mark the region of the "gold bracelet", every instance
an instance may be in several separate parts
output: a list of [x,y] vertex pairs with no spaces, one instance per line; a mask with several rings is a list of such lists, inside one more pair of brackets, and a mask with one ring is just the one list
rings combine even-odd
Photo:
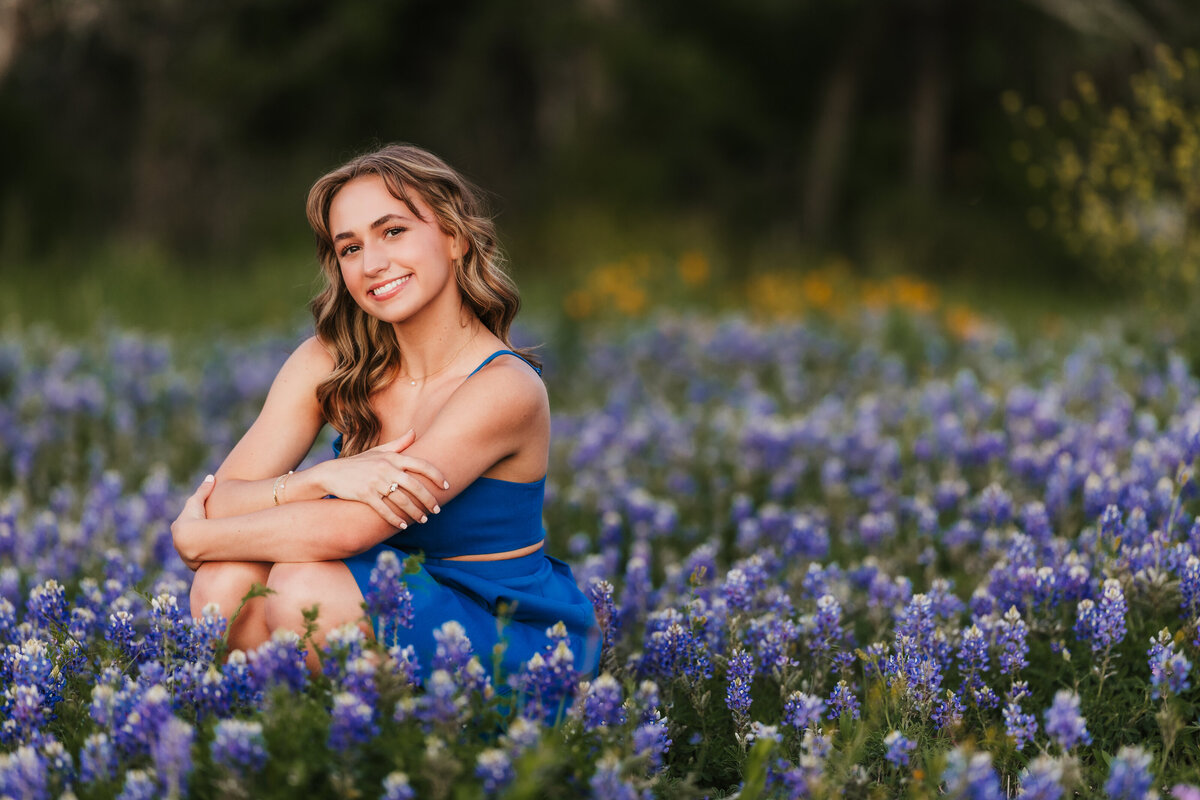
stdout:
[[290,475],[293,474],[294,470],[289,470],[288,472],[275,479],[273,486],[273,499],[275,507],[280,505],[280,493],[285,489],[287,480]]

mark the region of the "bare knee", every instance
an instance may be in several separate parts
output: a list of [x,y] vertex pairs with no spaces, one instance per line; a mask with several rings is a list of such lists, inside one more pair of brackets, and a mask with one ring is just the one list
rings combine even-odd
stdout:
[[260,562],[245,562],[223,561],[202,563],[195,573],[190,593],[191,612],[194,617],[198,617],[205,606],[211,603],[218,604],[222,616],[231,618],[254,583],[262,583],[266,581],[270,565]]
[[310,563],[278,563],[272,566],[266,584],[272,591],[266,598],[266,617],[268,627],[272,630],[284,628],[301,632],[305,625],[304,612],[316,606],[318,627],[324,630],[342,623],[356,620],[362,609],[356,605],[351,609],[347,604],[350,599],[346,583],[353,587],[353,579],[342,562],[314,562]]

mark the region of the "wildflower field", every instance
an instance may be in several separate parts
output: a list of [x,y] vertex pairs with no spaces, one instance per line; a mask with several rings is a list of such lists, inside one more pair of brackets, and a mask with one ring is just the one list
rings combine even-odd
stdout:
[[[834,318],[776,322],[653,313],[634,326],[585,329],[575,337],[523,333],[543,348],[555,417],[545,516],[551,552],[568,560],[599,611],[605,647],[600,678],[580,683],[567,648],[553,645],[506,680],[491,676],[492,653],[475,653],[452,624],[440,632],[441,651],[424,685],[414,685],[411,654],[366,642],[353,630],[332,637],[320,677],[304,670],[305,637],[278,637],[254,653],[226,652],[220,614],[188,614],[188,573],[171,548],[169,525],[186,497],[253,420],[275,370],[304,334],[198,344],[110,331],[79,342],[32,329],[0,340],[0,797],[22,798],[281,797],[445,798],[954,797],[1200,797],[1196,663],[1200,658],[1200,514],[1194,470],[1200,451],[1200,380],[1169,340],[1125,334],[1117,325],[1025,341],[995,323],[957,332],[931,315],[868,309]],[[380,562],[369,604],[405,612],[401,564]],[[330,456],[326,439],[309,458]]]

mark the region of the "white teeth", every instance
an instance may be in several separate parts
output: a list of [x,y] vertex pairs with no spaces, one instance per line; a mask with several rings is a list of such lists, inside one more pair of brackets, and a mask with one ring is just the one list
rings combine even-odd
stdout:
[[377,296],[388,292],[407,281],[412,276],[406,275],[374,289],[371,293]]

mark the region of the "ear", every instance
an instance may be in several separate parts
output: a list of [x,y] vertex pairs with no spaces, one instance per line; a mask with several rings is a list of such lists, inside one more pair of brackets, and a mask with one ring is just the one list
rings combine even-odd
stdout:
[[465,237],[459,235],[455,235],[452,240],[451,247],[451,254],[453,259],[457,260],[464,257],[470,250],[470,240]]

